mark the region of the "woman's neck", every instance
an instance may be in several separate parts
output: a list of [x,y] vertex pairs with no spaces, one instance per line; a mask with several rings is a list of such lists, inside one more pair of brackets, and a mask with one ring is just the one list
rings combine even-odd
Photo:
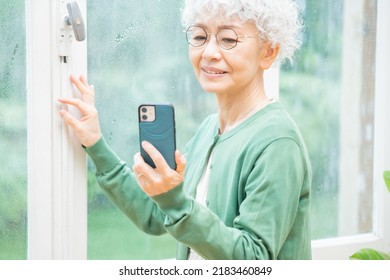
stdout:
[[228,131],[242,122],[251,116],[255,113],[268,105],[271,101],[266,95],[262,84],[255,89],[248,91],[243,91],[239,93],[228,94],[222,93],[217,94],[218,109],[219,123],[219,128],[220,134],[224,133]]

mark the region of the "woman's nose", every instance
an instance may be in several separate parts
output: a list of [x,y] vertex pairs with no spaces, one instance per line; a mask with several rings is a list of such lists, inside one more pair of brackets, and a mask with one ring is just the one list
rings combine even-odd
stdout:
[[218,60],[222,58],[221,50],[220,46],[219,46],[215,35],[210,35],[209,40],[205,43],[205,47],[202,56],[203,58],[209,61],[214,59]]

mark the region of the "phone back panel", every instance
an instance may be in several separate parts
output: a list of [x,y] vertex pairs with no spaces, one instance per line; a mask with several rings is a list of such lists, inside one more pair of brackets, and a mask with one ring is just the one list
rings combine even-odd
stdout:
[[[144,150],[141,145],[142,141],[147,141],[151,143],[163,156],[169,165],[172,169],[176,169],[175,154],[176,147],[175,134],[175,130],[174,107],[170,104],[144,104],[139,106],[138,112],[139,120],[139,124],[140,148],[141,154],[145,161],[147,163],[155,169],[155,165],[150,157]],[[154,106],[155,110],[155,120],[151,122],[143,121],[141,117],[141,107],[145,105],[150,105]]]

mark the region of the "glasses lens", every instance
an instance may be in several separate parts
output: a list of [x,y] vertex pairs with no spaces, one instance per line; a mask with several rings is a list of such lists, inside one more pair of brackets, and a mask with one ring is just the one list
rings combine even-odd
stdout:
[[186,34],[187,40],[189,44],[195,47],[199,47],[203,45],[204,45],[207,40],[207,34],[203,28],[194,26],[192,26],[187,29]]
[[237,45],[238,37],[235,31],[231,29],[221,29],[217,34],[217,41],[220,46],[225,49],[231,49],[235,47]]

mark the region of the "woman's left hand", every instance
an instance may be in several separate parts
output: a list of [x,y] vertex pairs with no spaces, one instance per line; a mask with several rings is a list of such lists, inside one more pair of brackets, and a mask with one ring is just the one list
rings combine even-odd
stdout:
[[184,156],[178,151],[175,152],[176,170],[171,169],[159,151],[151,144],[145,141],[141,145],[149,155],[157,168],[153,168],[145,162],[140,153],[137,153],[134,157],[134,161],[133,170],[140,186],[147,195],[151,197],[165,193],[177,186],[184,180],[184,174],[186,163]]

